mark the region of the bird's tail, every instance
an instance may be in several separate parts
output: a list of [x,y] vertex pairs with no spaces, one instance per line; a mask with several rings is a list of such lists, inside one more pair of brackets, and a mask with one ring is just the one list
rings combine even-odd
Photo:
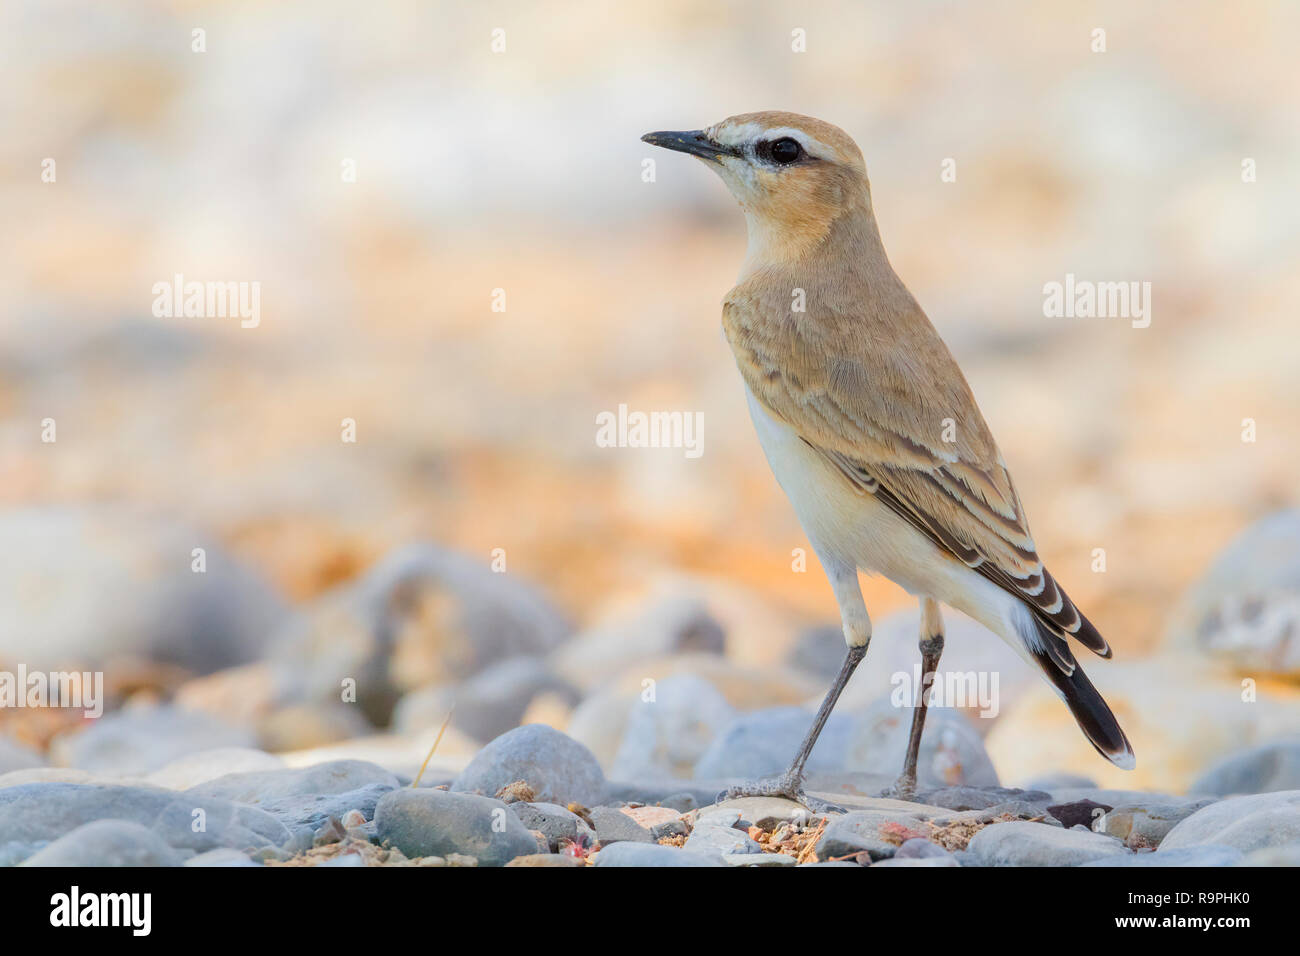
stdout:
[[1131,745],[1111,710],[1072,655],[1063,638],[1051,632],[1039,618],[1029,614],[1036,632],[1026,643],[1031,654],[1069,708],[1085,735],[1102,756],[1122,769],[1133,769],[1137,762]]

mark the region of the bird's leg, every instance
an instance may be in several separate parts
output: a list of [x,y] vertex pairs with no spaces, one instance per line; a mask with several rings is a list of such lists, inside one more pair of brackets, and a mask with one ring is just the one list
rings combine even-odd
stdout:
[[804,770],[807,761],[836,703],[854,671],[865,655],[871,634],[871,623],[861,595],[856,566],[833,560],[819,553],[841,610],[843,630],[848,648],[845,659],[822,703],[814,720],[788,770],[778,778],[731,788],[720,796],[725,799],[747,796],[782,796],[798,802],[814,813],[843,812],[843,808],[809,796],[803,789]]
[[803,790],[804,767],[840,695],[852,674],[865,655],[866,644],[850,647],[840,670],[825,697],[814,720],[787,771],[777,778],[731,788],[721,796],[726,799],[748,796],[774,796],[785,797],[801,804],[814,813],[842,812],[843,808],[810,796]]
[[919,646],[922,657],[922,678],[919,699],[914,703],[913,716],[904,766],[901,776],[887,794],[902,799],[910,799],[915,795],[917,784],[917,765],[922,734],[926,716],[927,700],[935,675],[944,644],[942,619],[938,603],[931,598],[922,598]]

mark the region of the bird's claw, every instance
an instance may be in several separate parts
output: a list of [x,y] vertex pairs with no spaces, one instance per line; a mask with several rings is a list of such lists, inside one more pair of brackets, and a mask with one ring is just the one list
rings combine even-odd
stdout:
[[776,778],[755,781],[730,788],[718,795],[718,801],[759,796],[785,798],[799,804],[815,815],[840,814],[848,812],[844,807],[822,800],[807,793],[802,786],[802,779],[786,774]]
[[910,802],[915,800],[917,788],[916,778],[903,775],[895,783],[881,792],[880,797]]

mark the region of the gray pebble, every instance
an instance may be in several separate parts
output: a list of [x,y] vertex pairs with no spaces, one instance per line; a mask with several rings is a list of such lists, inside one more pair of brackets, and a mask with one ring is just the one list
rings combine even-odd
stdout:
[[606,785],[604,775],[595,757],[587,747],[546,725],[530,724],[510,731],[498,737],[479,751],[453,783],[451,789],[460,792],[477,792],[491,796],[515,781],[523,780],[532,788],[536,800],[565,806],[574,801],[588,807],[599,806],[606,799]]
[[20,865],[32,867],[172,867],[181,865],[182,857],[149,828],[130,821],[104,819],[85,824],[64,835],[27,859]]
[[649,830],[641,826],[629,816],[621,811],[610,807],[596,807],[589,811],[589,815],[596,828],[596,837],[602,847],[621,842],[656,843],[655,839]]
[[685,844],[687,850],[725,854],[743,853],[754,854],[761,853],[761,847],[741,830],[730,827],[702,823],[695,826]]
[[1073,866],[1104,857],[1125,855],[1128,851],[1117,840],[1083,829],[1065,829],[1032,822],[1017,821],[987,825],[971,839],[966,852],[981,866]]
[[537,853],[537,840],[505,804],[496,799],[477,795],[434,790],[399,789],[386,794],[378,803],[375,820],[379,837],[402,851],[407,857],[444,856],[454,853],[468,855],[484,866],[503,866],[516,856]]
[[690,851],[661,845],[630,842],[620,842],[601,849],[595,859],[594,866],[637,867],[712,867],[725,865],[720,855]]

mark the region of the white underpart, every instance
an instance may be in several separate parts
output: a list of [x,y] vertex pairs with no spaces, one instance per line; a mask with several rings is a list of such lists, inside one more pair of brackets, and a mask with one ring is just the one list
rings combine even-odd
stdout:
[[[882,574],[918,597],[928,597],[961,611],[1003,638],[1028,663],[1036,665],[1021,635],[1035,633],[1025,605],[973,570],[948,555],[870,494],[858,494],[835,468],[803,442],[794,430],[773,418],[746,387],[750,413],[770,467],[791,502],[803,528],[828,573],[844,619],[846,640],[854,644],[852,623],[866,614],[856,580],[856,569]],[[846,600],[844,569],[854,569],[851,593]]]

